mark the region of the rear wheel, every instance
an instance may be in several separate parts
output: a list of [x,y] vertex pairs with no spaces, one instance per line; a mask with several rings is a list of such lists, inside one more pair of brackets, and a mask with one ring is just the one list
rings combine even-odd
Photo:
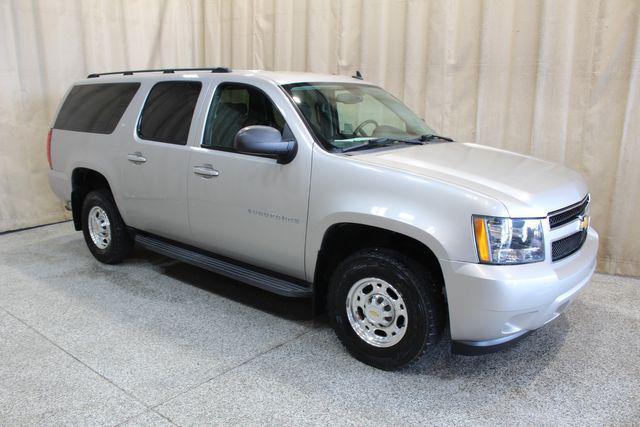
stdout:
[[82,228],[86,244],[95,258],[104,263],[113,264],[122,261],[131,251],[133,244],[132,239],[125,225],[109,192],[105,190],[97,190],[91,192],[85,197],[82,210]]
[[397,369],[416,361],[439,341],[443,327],[443,303],[440,288],[428,270],[413,260],[398,252],[386,249],[374,248],[360,251],[350,256],[339,265],[331,278],[329,301],[331,323],[338,336],[351,354],[359,360],[375,367],[388,370]]

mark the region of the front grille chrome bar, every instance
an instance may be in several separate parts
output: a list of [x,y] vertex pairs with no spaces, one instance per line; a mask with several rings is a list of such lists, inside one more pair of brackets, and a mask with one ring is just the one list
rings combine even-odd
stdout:
[[576,220],[579,216],[584,214],[590,201],[590,194],[587,194],[582,201],[558,210],[549,213],[548,215],[550,227],[552,229],[556,228]]

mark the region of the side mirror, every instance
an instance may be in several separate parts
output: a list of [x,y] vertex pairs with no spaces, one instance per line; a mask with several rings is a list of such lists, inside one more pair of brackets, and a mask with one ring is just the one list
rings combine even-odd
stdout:
[[258,125],[253,125],[242,128],[236,135],[234,141],[234,146],[237,151],[242,153],[259,155],[274,156],[279,164],[285,164],[291,162],[297,153],[297,142],[293,139],[285,141],[279,131],[273,127]]

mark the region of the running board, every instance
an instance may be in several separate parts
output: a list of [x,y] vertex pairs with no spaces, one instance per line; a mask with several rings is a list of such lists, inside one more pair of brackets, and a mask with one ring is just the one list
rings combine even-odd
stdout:
[[190,249],[147,235],[136,233],[135,238],[136,242],[147,249],[166,256],[219,274],[227,277],[285,297],[300,298],[312,297],[311,287],[283,279],[223,260],[219,258]]

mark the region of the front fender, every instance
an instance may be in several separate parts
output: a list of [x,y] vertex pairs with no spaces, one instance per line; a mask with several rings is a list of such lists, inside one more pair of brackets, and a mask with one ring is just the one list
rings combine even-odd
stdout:
[[314,276],[317,258],[325,234],[330,227],[339,223],[351,223],[377,227],[402,234],[427,246],[438,259],[477,262],[477,254],[475,246],[471,219],[473,214],[504,216],[508,214],[503,204],[497,200],[472,190],[403,170],[369,164],[359,160],[358,156],[351,157],[322,152],[316,149],[314,156],[305,253],[305,267],[308,279]]

